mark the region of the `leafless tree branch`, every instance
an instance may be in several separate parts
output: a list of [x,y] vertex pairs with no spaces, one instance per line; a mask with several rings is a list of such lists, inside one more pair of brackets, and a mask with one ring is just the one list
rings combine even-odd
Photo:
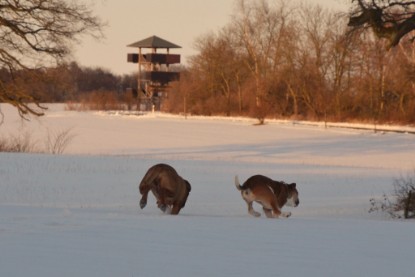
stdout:
[[0,102],[5,102],[11,104],[17,108],[21,116],[29,114],[38,115],[43,115],[43,107],[31,96],[29,92],[20,90],[13,77],[14,73],[24,70],[32,70],[53,64],[58,64],[70,54],[72,45],[80,40],[80,36],[86,34],[98,38],[103,37],[102,30],[105,24],[92,14],[91,8],[77,0],[72,1],[62,0],[1,0],[0,5],[0,69],[8,71],[12,82],[6,85],[4,80],[0,80]]
[[377,37],[386,39],[388,43],[387,47],[390,48],[398,45],[402,38],[415,30],[415,1],[383,0],[373,0],[369,1],[361,0],[354,0],[351,2],[355,3],[355,7],[351,14],[350,14],[348,26],[350,26],[352,31],[367,27],[369,27],[373,30]]

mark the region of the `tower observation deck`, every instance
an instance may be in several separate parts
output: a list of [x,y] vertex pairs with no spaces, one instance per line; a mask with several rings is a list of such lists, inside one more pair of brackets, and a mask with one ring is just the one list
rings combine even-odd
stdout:
[[[180,64],[180,55],[176,54],[170,54],[170,49],[181,48],[181,47],[168,41],[156,36],[152,36],[128,45],[126,46],[129,47],[138,48],[138,53],[131,53],[127,54],[127,62],[138,64],[137,88],[132,88],[131,91],[139,100],[139,104],[140,110],[160,109],[162,98],[166,96],[169,88],[169,82],[180,80],[180,73],[171,70],[170,65],[176,64]],[[143,49],[149,49],[147,53],[143,53]],[[159,51],[164,50],[163,53]]]

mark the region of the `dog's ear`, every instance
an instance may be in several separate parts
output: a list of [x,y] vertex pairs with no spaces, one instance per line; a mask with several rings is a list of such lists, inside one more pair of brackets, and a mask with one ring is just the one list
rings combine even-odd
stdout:
[[292,183],[289,185],[293,188],[296,188],[296,183]]
[[184,180],[186,184],[186,187],[189,193],[191,191],[191,187],[190,183],[186,180]]

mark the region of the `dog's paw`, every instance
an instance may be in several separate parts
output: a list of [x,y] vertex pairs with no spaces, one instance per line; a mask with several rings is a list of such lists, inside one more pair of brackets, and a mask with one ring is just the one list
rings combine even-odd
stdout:
[[159,204],[158,206],[160,210],[164,213],[165,213],[167,209],[167,205],[163,204]]
[[143,209],[146,205],[147,204],[146,201],[142,200],[140,202],[140,208]]
[[166,208],[165,213],[168,214],[172,214],[172,208],[170,206],[166,206]]
[[283,212],[282,211],[281,216],[287,218],[291,216],[291,212]]
[[254,211],[250,212],[249,212],[252,216],[256,217],[260,217],[262,215],[258,212]]

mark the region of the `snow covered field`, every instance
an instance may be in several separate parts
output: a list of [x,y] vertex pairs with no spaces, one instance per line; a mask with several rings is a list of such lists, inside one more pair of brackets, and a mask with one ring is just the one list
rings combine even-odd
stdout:
[[[253,126],[254,120],[238,118],[190,118],[160,114],[137,116],[102,113],[65,111],[60,105],[53,105],[44,117],[23,123],[10,106],[0,105],[5,117],[0,129],[0,137],[18,133],[31,133],[38,146],[42,147],[48,132],[57,132],[69,129],[74,136],[64,155],[0,153],[0,276],[283,276],[414,276],[415,221],[391,221],[381,214],[368,214],[369,199],[392,191],[392,180],[415,169],[415,135],[391,133],[382,134],[370,131],[315,127],[272,121],[264,126]],[[246,205],[232,183],[236,173],[242,182],[253,174],[262,174],[278,180],[296,182],[300,195],[300,207],[284,209],[294,214],[287,219],[254,218],[248,215]],[[160,162],[169,163],[193,185],[186,207],[177,216],[162,215],[156,206],[154,198],[150,193],[147,207],[140,211],[137,185],[149,167]]]

